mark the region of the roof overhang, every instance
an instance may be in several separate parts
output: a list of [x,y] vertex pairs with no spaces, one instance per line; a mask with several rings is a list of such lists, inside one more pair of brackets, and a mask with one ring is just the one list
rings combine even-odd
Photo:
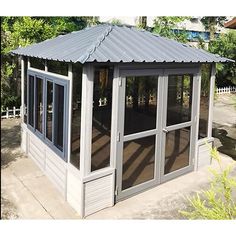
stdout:
[[224,24],[225,28],[236,29],[236,17],[233,18],[233,19],[229,21]]

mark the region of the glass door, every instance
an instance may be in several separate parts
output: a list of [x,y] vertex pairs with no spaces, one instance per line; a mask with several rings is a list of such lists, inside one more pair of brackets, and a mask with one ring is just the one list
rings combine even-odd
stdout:
[[157,115],[159,103],[158,98],[158,75],[136,76],[127,76],[122,79],[122,91],[121,96],[122,98],[121,111],[125,111],[120,114],[121,125],[120,140],[118,164],[118,173],[117,177],[118,179],[117,183],[118,199],[124,198],[128,196],[152,186],[155,185],[156,177],[156,158],[158,150],[157,150],[156,145],[158,137],[157,130],[158,115]]
[[195,113],[193,106],[194,102],[193,89],[193,74],[179,74],[175,75],[169,75],[166,81],[166,107],[166,112],[163,118],[163,152],[162,159],[163,157],[162,166],[162,182],[173,178],[177,176],[188,172],[193,169],[192,159],[194,155],[193,140],[194,139],[193,132],[193,117]]

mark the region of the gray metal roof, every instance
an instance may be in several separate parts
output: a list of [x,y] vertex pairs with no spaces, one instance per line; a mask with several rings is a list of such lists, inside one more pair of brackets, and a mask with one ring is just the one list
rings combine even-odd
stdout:
[[99,62],[221,62],[234,61],[229,59],[210,53],[201,49],[197,49],[186,44],[180,43],[176,41],[159,36],[148,31],[142,30],[132,27],[103,24],[84,29],[83,30],[64,35],[22,48],[17,49],[12,51],[12,53],[31,57],[36,57],[51,60],[55,60],[69,62],[78,62],[82,63],[98,61]]

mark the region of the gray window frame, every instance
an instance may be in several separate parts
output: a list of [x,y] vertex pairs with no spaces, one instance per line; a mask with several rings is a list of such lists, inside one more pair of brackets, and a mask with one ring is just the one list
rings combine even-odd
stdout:
[[[68,144],[67,146],[68,140],[68,118],[66,115],[69,111],[69,86],[70,81],[64,76],[59,75],[50,73],[43,71],[37,70],[39,69],[28,68],[27,73],[27,103],[29,102],[29,85],[28,81],[30,75],[34,77],[34,128],[28,122],[29,118],[27,115],[27,128],[31,131],[44,143],[54,152],[66,162],[67,162],[68,158]],[[52,133],[52,141],[46,138],[46,109],[47,93],[46,82],[49,81],[53,83],[53,104],[54,104],[55,100],[55,84],[58,84],[64,87],[64,105],[63,128],[63,151],[62,151],[54,145],[54,134],[55,110],[55,104],[53,107]],[[36,112],[35,114],[36,104],[36,77],[43,79],[43,125],[42,134],[36,130],[35,125],[35,120]],[[27,110],[29,110],[29,103],[27,105]],[[62,78],[65,77],[65,79]]]

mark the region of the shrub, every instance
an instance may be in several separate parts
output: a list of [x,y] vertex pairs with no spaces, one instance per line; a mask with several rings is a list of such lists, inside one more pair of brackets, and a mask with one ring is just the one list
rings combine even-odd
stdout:
[[234,195],[236,192],[236,178],[231,176],[233,167],[233,165],[229,165],[225,168],[222,167],[222,161],[220,156],[216,148],[211,149],[211,157],[217,162],[219,166],[219,170],[213,169],[209,169],[213,176],[208,190],[203,190],[198,193],[194,196],[188,199],[189,205],[189,211],[179,211],[183,216],[189,219],[200,219],[223,220],[236,219],[236,202],[234,198],[236,195]]

